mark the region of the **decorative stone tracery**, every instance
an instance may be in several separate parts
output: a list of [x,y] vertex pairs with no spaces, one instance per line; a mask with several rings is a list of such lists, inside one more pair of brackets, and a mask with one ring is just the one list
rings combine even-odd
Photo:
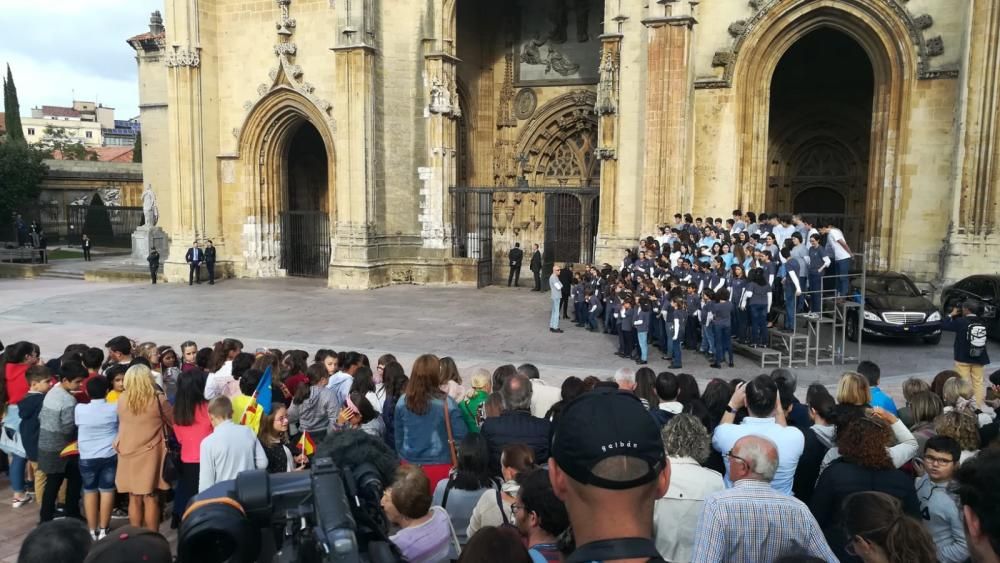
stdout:
[[[528,184],[538,186],[554,183],[561,185],[583,185],[596,184],[598,177],[596,159],[593,154],[597,144],[597,116],[595,110],[597,96],[594,92],[586,90],[576,90],[555,98],[536,111],[536,115],[522,131],[517,141],[515,154],[524,156],[520,167]],[[564,172],[574,168],[579,174],[575,176]],[[580,151],[588,153],[584,156]]]

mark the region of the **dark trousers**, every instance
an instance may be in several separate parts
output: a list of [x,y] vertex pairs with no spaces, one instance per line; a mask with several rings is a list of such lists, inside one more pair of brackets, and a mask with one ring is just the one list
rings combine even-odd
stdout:
[[156,284],[157,282],[157,274],[158,266],[154,266],[150,265],[149,268],[150,275],[152,284]]
[[817,313],[820,311],[821,306],[823,283],[823,274],[819,272],[814,272],[810,271],[808,275],[809,287],[810,311]]
[[200,262],[190,262],[189,283],[190,286],[195,280],[197,283],[201,283],[200,276]]
[[508,287],[510,287],[513,281],[514,287],[519,287],[519,279],[521,267],[519,266],[511,266],[508,278]]
[[636,341],[635,330],[622,330],[619,335],[620,351],[625,357],[631,357],[632,354],[635,348]]
[[699,320],[695,317],[689,315],[685,324],[684,345],[690,349],[697,349],[699,344],[699,337],[701,334],[701,325]]
[[680,338],[672,339],[671,362],[670,368],[675,369],[682,367],[682,342]]
[[715,348],[714,353],[714,358],[715,364],[721,364],[728,353],[728,360],[729,364],[733,364],[733,356],[731,334],[731,326],[724,326],[714,325]]
[[597,312],[587,312],[587,322],[588,328],[592,330],[596,330],[598,325]]
[[766,346],[768,343],[767,318],[767,308],[766,304],[750,304],[748,307],[750,311],[751,335],[751,343]]
[[200,463],[182,463],[177,487],[175,491],[173,513],[179,516],[182,516],[190,499],[198,492],[199,480]]
[[91,250],[89,247],[85,247],[84,249],[83,247],[83,252],[85,261],[91,261]]
[[534,281],[534,291],[541,291],[541,282],[540,271],[532,270]]
[[206,262],[206,265],[209,277],[209,283],[214,285],[215,277],[215,262]]
[[569,296],[565,294],[560,298],[560,309],[562,318],[569,318],[567,311],[568,304],[569,300]]
[[58,492],[65,479],[67,483],[65,508],[67,517],[80,517],[80,500],[82,485],[82,479],[79,471],[78,458],[68,458],[64,473],[48,473],[41,503],[39,516],[41,522],[51,521],[54,517]]

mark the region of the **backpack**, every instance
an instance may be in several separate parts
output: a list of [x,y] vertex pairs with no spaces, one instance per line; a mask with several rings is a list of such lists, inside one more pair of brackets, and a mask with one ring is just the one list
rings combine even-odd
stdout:
[[967,339],[969,343],[969,356],[972,358],[978,358],[984,355],[986,351],[987,337],[987,327],[981,322],[977,320],[970,322],[967,328]]

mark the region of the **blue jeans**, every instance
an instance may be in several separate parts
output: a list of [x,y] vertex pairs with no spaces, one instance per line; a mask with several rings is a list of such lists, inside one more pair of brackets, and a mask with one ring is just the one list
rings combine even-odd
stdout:
[[731,337],[731,326],[714,326],[713,330],[715,338],[715,349],[714,358],[715,364],[721,364],[728,353],[728,363],[733,364],[733,357]]
[[767,345],[767,308],[766,304],[749,304],[750,311],[751,329],[751,344]]
[[27,462],[26,458],[21,457],[17,455],[11,455],[9,466],[9,478],[11,483],[11,487],[14,493],[21,496],[26,491],[25,478]]
[[818,313],[821,307],[822,293],[822,285],[823,277],[821,272],[815,272],[809,271],[808,278],[810,297],[810,310],[814,313]]
[[640,350],[640,360],[644,362],[647,361],[648,353],[648,332],[644,331],[640,331],[636,333]]
[[847,276],[849,274],[851,263],[851,259],[836,260],[837,287],[838,296],[845,297],[849,294],[849,280]]
[[784,328],[789,331],[793,331],[795,327],[795,318],[800,306],[801,297],[795,295],[796,292],[794,284],[789,283],[784,285],[785,311],[785,317]]
[[676,338],[672,340],[672,361],[670,367],[674,369],[681,368],[682,366],[682,338]]
[[80,459],[79,463],[79,467],[84,493],[106,492],[114,492],[116,489],[115,481],[117,465],[117,455],[105,458],[85,459]]
[[701,351],[706,352],[711,355],[715,355],[715,342],[713,329],[713,325],[703,324],[702,329],[702,336]]
[[559,309],[560,301],[557,299],[552,299],[552,307],[550,321],[550,329],[559,329],[559,315],[560,311]]

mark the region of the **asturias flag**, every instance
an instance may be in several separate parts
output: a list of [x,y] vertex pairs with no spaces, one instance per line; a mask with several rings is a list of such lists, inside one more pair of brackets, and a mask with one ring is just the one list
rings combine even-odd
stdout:
[[304,431],[298,443],[298,448],[300,449],[301,453],[307,456],[312,456],[315,451],[315,443],[311,436],[309,436],[309,433]]
[[73,441],[66,446],[60,453],[60,458],[67,458],[76,456],[80,455],[77,441]]
[[246,426],[251,419],[258,420],[257,411],[262,409],[264,414],[270,414],[272,397],[271,385],[272,381],[272,368],[269,366],[261,377],[257,387],[254,392],[248,405],[241,416],[240,424]]

